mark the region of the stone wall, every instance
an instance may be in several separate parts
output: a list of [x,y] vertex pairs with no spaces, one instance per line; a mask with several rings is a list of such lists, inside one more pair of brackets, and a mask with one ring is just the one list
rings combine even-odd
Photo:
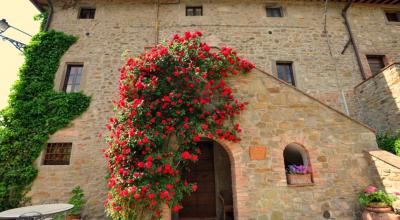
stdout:
[[381,133],[388,132],[392,133],[399,129],[400,129],[400,63],[394,63],[378,74],[372,77],[355,87],[355,92],[359,107],[357,114],[357,118],[375,129]]
[[[380,150],[376,150],[378,151],[373,151],[367,152],[376,169],[378,173],[384,188],[386,192],[391,193],[400,192],[400,157],[394,155],[386,151]],[[400,210],[400,199],[394,203],[394,208]]]
[[[257,70],[247,76],[232,79],[231,83],[235,88],[236,96],[251,103],[239,120],[244,130],[241,142],[237,144],[221,143],[228,153],[231,161],[232,179],[236,219],[320,219],[324,210],[330,210],[336,219],[354,219],[358,209],[356,195],[363,186],[374,183],[374,175],[363,155],[362,151],[376,149],[375,137],[373,131],[305,94],[311,94],[336,109],[342,110],[343,106],[339,100],[339,90],[343,90],[348,97],[350,108],[355,109],[352,99],[353,87],[361,80],[351,48],[335,59],[330,56],[323,28],[324,4],[316,2],[281,1],[286,16],[282,18],[266,18],[264,9],[267,4],[263,1],[193,1],[181,0],[179,4],[162,4],[159,11],[160,39],[170,38],[173,33],[198,30],[203,31],[207,42],[214,46],[230,46],[238,50],[239,54],[253,62],[261,69],[275,76],[274,61],[293,61],[297,90],[269,75]],[[103,201],[106,195],[105,177],[106,173],[105,163],[101,151],[105,144],[98,134],[104,131],[104,126],[112,111],[112,100],[117,98],[118,78],[118,69],[122,64],[121,54],[125,51],[136,56],[147,46],[154,45],[156,13],[154,1],[101,0],[69,1],[54,0],[55,13],[50,27],[79,37],[78,42],[72,46],[62,59],[55,81],[55,89],[60,90],[68,63],[84,63],[81,91],[93,98],[88,110],[68,127],[59,131],[50,138],[50,142],[72,142],[71,164],[67,166],[43,166],[38,159],[39,175],[30,192],[33,204],[67,201],[72,188],[77,185],[82,186],[87,199],[84,212],[88,219],[104,219]],[[386,24],[381,9],[377,7],[356,5],[349,12],[351,23],[355,22],[355,32],[360,44],[385,54],[393,54],[400,49],[398,39],[399,27]],[[315,185],[306,187],[292,187],[287,185],[282,153],[286,145],[294,142],[300,144],[309,152]],[[328,13],[328,29],[334,56],[341,51],[348,38],[340,16],[340,11],[344,3],[330,3]],[[96,6],[96,16],[94,20],[77,20],[78,9],[83,6]],[[185,5],[203,4],[204,17],[185,17]],[[360,31],[386,33],[378,38],[372,35],[359,36]],[[250,158],[250,149],[256,149],[255,154]],[[369,29],[371,23],[375,24]]]
[[[153,1],[137,0],[121,1],[87,0],[63,1],[55,0],[56,10],[51,27],[57,29],[80,36],[82,40],[94,47],[86,48],[81,52],[88,53],[98,49],[97,57],[105,58],[103,50],[109,47],[119,46],[115,52],[122,52],[129,49],[134,55],[142,51],[144,46],[148,46],[154,44],[156,36],[161,40],[170,38],[174,33],[182,33],[186,31],[203,31],[206,36],[206,40],[213,46],[221,47],[227,45],[237,49],[242,55],[252,61],[261,69],[272,74],[276,74],[275,61],[292,61],[296,83],[298,88],[320,99],[339,110],[344,111],[343,101],[340,97],[340,90],[344,93],[351,113],[354,113],[353,87],[362,81],[352,48],[348,47],[344,54],[340,54],[349,38],[340,13],[345,3],[329,3],[328,8],[326,28],[328,34],[324,33],[324,2],[283,1],[279,2],[284,11],[284,17],[280,18],[266,17],[265,7],[275,3],[258,0],[234,1],[221,0],[213,1],[197,1],[189,0],[176,1],[160,1],[158,22],[156,14],[157,8]],[[370,76],[369,67],[366,61],[365,54],[377,54],[386,55],[386,60],[389,64],[399,55],[400,45],[398,38],[400,34],[400,26],[387,22],[384,13],[384,9],[399,9],[400,6],[387,6],[383,9],[377,6],[371,5],[355,4],[349,11],[349,19],[359,48],[366,72]],[[83,6],[96,6],[96,17],[92,20],[81,20],[77,19],[79,8]],[[185,5],[203,5],[204,16],[198,17],[185,17]],[[159,34],[156,33],[155,23],[159,24]],[[328,36],[333,56],[329,53]],[[164,2],[170,2],[170,4],[161,4]]]
[[[238,98],[250,103],[238,120],[244,130],[241,143],[220,142],[229,155],[231,162],[234,206],[236,219],[319,219],[324,211],[330,211],[336,219],[355,219],[358,213],[357,194],[362,187],[371,184],[379,184],[374,177],[374,173],[364,156],[362,151],[376,149],[375,136],[370,129],[269,75],[256,70],[248,75],[234,78],[229,81],[233,87]],[[70,189],[76,185],[81,185],[87,196],[85,209],[88,219],[103,219],[102,201],[105,195],[104,180],[105,171],[99,148],[104,144],[95,137],[98,130],[95,127],[93,112],[89,110],[69,128],[62,130],[52,137],[51,141],[70,140],[74,142],[71,166],[40,166],[39,178],[34,183],[31,194],[34,203],[66,201]],[[283,150],[290,143],[300,144],[308,151],[310,163],[313,169],[314,185],[302,187],[294,187],[287,184],[283,159]],[[265,149],[266,154],[261,153],[250,158],[250,148],[257,145],[258,150]]]

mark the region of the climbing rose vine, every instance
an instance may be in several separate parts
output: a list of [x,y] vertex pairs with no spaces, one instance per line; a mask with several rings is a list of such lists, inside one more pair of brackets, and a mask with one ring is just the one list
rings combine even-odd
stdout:
[[238,124],[234,124],[233,119],[245,108],[245,103],[240,102],[233,97],[231,88],[225,83],[224,78],[241,73],[247,73],[253,68],[253,64],[241,58],[230,48],[223,48],[216,52],[212,52],[207,44],[201,41],[201,32],[191,33],[186,32],[184,36],[174,35],[173,39],[165,45],[159,45],[136,58],[129,58],[124,66],[120,69],[119,92],[119,100],[115,102],[115,116],[110,118],[106,127],[110,130],[107,139],[108,147],[105,151],[109,173],[108,182],[109,192],[105,205],[109,216],[117,220],[133,219],[160,218],[162,206],[166,203],[175,213],[183,208],[180,203],[185,196],[197,190],[197,184],[186,181],[183,173],[189,164],[197,161],[201,152],[197,144],[201,139],[201,135],[212,139],[222,139],[234,142],[240,141],[238,134],[241,130]]

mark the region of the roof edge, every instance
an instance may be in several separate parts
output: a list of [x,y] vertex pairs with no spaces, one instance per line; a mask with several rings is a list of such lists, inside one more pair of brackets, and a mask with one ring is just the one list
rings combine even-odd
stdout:
[[37,0],[30,0],[31,3],[41,12],[45,12],[46,10],[44,6]]

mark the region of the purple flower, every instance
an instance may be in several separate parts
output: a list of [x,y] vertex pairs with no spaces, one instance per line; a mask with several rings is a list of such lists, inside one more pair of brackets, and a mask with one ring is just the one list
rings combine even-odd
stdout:
[[288,173],[293,174],[306,174],[310,172],[310,168],[306,166],[300,165],[289,165],[288,168]]

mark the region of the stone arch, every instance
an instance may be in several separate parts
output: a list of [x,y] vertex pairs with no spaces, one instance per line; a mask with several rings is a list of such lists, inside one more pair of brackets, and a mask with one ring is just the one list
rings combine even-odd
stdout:
[[241,206],[244,206],[244,203],[241,203],[240,198],[238,198],[238,190],[246,187],[246,182],[240,181],[243,177],[242,176],[243,174],[240,168],[240,166],[243,154],[247,153],[245,149],[241,147],[239,143],[235,143],[225,140],[218,140],[213,138],[211,139],[207,137],[202,138],[202,140],[209,140],[214,142],[220,145],[225,151],[228,155],[231,169],[231,176],[233,204],[234,214],[234,219],[240,219],[240,216],[242,208]]
[[297,166],[301,165],[309,168],[309,172],[311,173],[311,181],[313,184],[314,180],[313,177],[313,173],[309,154],[306,148],[301,144],[294,142],[293,142],[286,145],[282,153],[283,155],[283,159],[284,163],[285,171],[287,171],[290,165],[297,165]]
[[[294,165],[300,165],[309,166],[310,164],[308,152],[303,145],[301,145],[294,142],[287,145],[286,146],[283,152],[285,165],[286,167],[287,163],[289,163],[292,161],[287,161],[288,159],[292,159]],[[291,157],[292,155],[292,158],[287,158],[290,157]]]

